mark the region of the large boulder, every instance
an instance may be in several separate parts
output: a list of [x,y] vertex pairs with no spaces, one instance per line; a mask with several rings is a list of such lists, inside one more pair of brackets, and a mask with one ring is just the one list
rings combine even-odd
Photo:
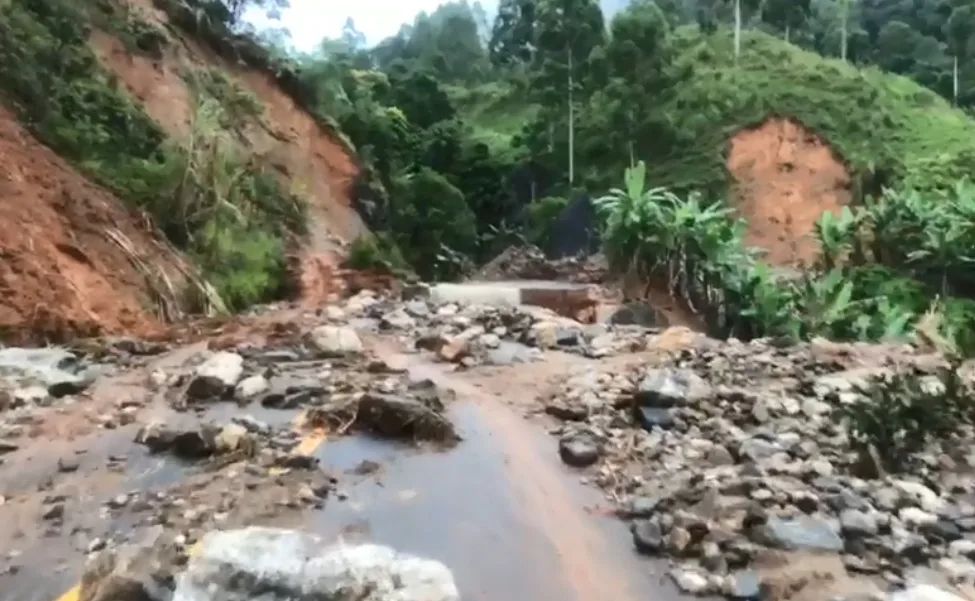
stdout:
[[309,332],[308,342],[318,355],[327,358],[341,357],[361,353],[363,349],[363,345],[359,337],[353,328],[345,326],[322,325]]
[[147,532],[141,539],[118,548],[105,550],[94,556],[86,566],[80,583],[79,601],[168,601],[172,595],[171,582],[182,563],[183,553],[172,534],[157,526]]
[[294,599],[315,599],[323,601],[458,601],[460,597],[450,570],[440,562],[399,553],[390,548],[377,545],[326,545],[317,537],[297,531],[262,527],[250,527],[245,529],[213,532],[205,536],[186,569],[178,578],[173,601],[238,601],[242,599],[259,599],[263,601],[290,601]]
[[202,400],[224,397],[231,391],[242,377],[244,369],[244,360],[240,355],[232,352],[220,351],[212,355],[195,370],[193,378],[187,389],[187,397],[196,400]]

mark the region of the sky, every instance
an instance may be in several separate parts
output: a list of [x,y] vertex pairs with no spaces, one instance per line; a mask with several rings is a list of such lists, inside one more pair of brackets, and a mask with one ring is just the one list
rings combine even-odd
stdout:
[[[347,17],[351,17],[355,22],[357,29],[365,35],[367,45],[374,45],[388,36],[395,35],[403,24],[412,23],[417,13],[421,11],[431,12],[447,0],[347,0],[343,3],[332,0],[290,0],[291,7],[281,13],[281,21],[275,25],[289,29],[294,47],[300,51],[312,51],[324,37],[334,38],[339,36]],[[271,23],[262,15],[248,15],[250,21],[259,28]],[[482,0],[482,4],[489,9],[495,2],[488,0]]]

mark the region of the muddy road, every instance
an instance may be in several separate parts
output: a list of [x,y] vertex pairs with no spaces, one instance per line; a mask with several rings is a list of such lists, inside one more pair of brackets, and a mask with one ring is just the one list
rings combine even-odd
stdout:
[[[940,354],[906,344],[841,344],[820,340],[783,347],[774,341],[715,341],[687,329],[582,323],[535,307],[488,307],[419,299],[399,300],[365,293],[313,311],[291,308],[223,323],[186,327],[163,341],[95,340],[67,351],[0,349],[0,598],[4,601],[131,601],[122,595],[85,597],[79,578],[101,583],[147,576],[144,567],[117,561],[103,572],[104,562],[162,532],[177,553],[165,565],[180,566],[219,531],[262,550],[246,557],[278,557],[247,536],[273,540],[277,534],[240,528],[273,525],[360,550],[373,543],[436,561],[453,581],[432,598],[484,600],[618,601],[718,596],[739,600],[812,601],[829,598],[917,601],[975,599],[975,425],[961,422],[949,442],[934,438],[897,474],[851,442],[843,407],[870,401],[871,387],[888,386],[895,371],[934,385],[948,365]],[[975,388],[975,362],[957,372]],[[192,558],[183,576],[209,560]],[[299,553],[281,563],[306,567]],[[250,563],[240,573],[265,573]]]
[[[663,567],[633,554],[626,525],[611,516],[600,493],[580,482],[582,473],[561,463],[556,441],[545,432],[554,423],[544,416],[528,416],[537,398],[573,372],[599,365],[599,360],[552,351],[519,360],[529,349],[506,343],[503,350],[513,359],[506,365],[459,370],[428,352],[413,350],[412,340],[360,321],[361,355],[387,368],[389,375],[433,388],[444,402],[444,414],[463,440],[452,448],[367,433],[309,426],[309,406],[299,402],[209,402],[186,409],[173,400],[185,392],[185,383],[169,381],[209,353],[207,341],[176,347],[98,378],[79,398],[21,411],[26,427],[13,429],[0,465],[0,557],[5,558],[0,583],[4,601],[74,601],[86,557],[158,523],[185,528],[190,539],[222,525],[284,524],[334,540],[377,542],[442,561],[453,570],[463,598],[480,600],[663,599],[677,595],[669,584],[662,584]],[[261,436],[291,441],[290,454],[308,456],[331,478],[330,490],[317,502],[293,501],[306,493],[304,474],[284,468],[263,470],[236,458],[187,459],[170,452],[152,453],[137,441],[150,423],[190,433],[206,425],[234,423],[259,424]],[[312,379],[325,380],[342,367],[329,360],[297,360],[291,350],[243,335],[236,346],[250,349],[261,369],[274,372],[271,389],[294,395]],[[364,384],[347,380],[336,388],[351,390]]]

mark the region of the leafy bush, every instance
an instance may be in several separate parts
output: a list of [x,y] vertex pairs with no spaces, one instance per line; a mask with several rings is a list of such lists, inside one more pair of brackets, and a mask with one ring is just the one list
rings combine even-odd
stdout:
[[408,266],[399,249],[393,241],[386,235],[369,235],[358,236],[350,246],[344,265],[353,269],[369,271],[377,271],[391,273],[396,273],[408,270]]
[[915,454],[924,449],[933,437],[943,438],[951,435],[962,424],[970,420],[972,407],[957,371],[953,368],[939,374],[927,374],[915,368],[908,373],[898,373],[884,377],[880,383],[869,390],[865,399],[842,407],[835,415],[846,428],[855,447],[874,456],[883,462],[882,469],[893,471],[904,469]]
[[[962,250],[966,249],[968,229],[957,224],[972,223],[966,215],[974,195],[965,184],[956,187],[953,195],[941,195],[939,205],[921,203],[916,192],[891,192],[866,206],[822,216],[815,229],[823,251],[819,268],[794,277],[778,272],[757,260],[756,254],[742,244],[743,223],[719,203],[705,203],[696,195],[679,196],[663,188],[646,189],[646,167],[641,163],[625,171],[625,186],[596,201],[604,222],[603,242],[612,269],[634,273],[643,281],[661,281],[694,312],[701,313],[712,335],[747,339],[770,336],[803,339],[819,336],[840,340],[870,340],[903,339],[911,335],[922,314],[936,307],[938,331],[929,334],[970,355],[975,349],[975,302],[952,297],[938,303],[939,294],[963,289],[968,274],[961,267],[969,260]],[[948,228],[961,234],[942,234]]]
[[469,258],[475,251],[478,244],[478,234],[476,220],[473,212],[467,204],[462,193],[442,175],[428,168],[421,168],[418,172],[402,176],[395,182],[391,223],[391,231],[397,244],[403,251],[405,256],[421,277],[427,280],[447,280],[454,279],[469,268]]

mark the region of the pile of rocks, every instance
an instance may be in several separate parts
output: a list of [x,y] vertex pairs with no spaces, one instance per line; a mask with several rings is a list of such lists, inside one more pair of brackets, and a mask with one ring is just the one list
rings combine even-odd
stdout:
[[638,326],[606,324],[585,324],[559,315],[548,309],[530,306],[508,307],[450,303],[438,304],[426,299],[417,298],[404,302],[382,302],[371,305],[364,314],[375,322],[378,330],[385,333],[395,333],[414,342],[415,347],[433,352],[439,360],[467,367],[485,364],[500,365],[536,360],[541,351],[554,349],[596,359],[622,352],[632,352],[646,348],[648,337],[656,331]]
[[608,269],[604,258],[599,255],[572,257],[554,260],[548,259],[541,249],[532,245],[510,246],[468,279],[476,281],[533,280],[544,280],[567,281],[581,283],[600,283],[606,281]]
[[888,477],[875,458],[852,446],[845,424],[836,418],[842,406],[864,401],[863,395],[885,374],[906,369],[932,371],[945,365],[939,356],[916,354],[910,347],[847,345],[819,342],[784,348],[763,340],[747,344],[707,340],[658,364],[623,374],[581,373],[546,403],[546,412],[568,422],[558,430],[560,454],[567,464],[582,467],[599,464],[591,478],[618,504],[620,515],[632,521],[633,540],[639,552],[670,557],[675,561],[674,579],[684,591],[699,594],[722,592],[738,598],[757,594],[760,579],[748,570],[754,560],[769,549],[838,553],[848,570],[903,584],[918,567],[933,566],[952,580],[975,581],[975,452],[975,430],[965,425],[951,441],[933,441],[907,472]]

